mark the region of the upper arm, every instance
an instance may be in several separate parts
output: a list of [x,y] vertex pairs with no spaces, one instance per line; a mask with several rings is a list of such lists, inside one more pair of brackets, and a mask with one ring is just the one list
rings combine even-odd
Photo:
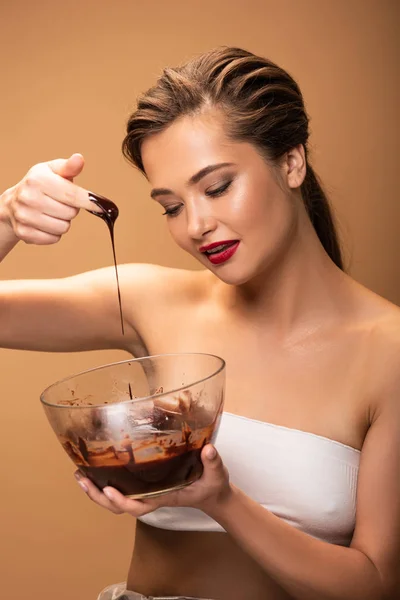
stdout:
[[387,377],[392,383],[382,385],[385,390],[377,407],[362,449],[357,494],[356,526],[351,546],[361,551],[372,561],[379,573],[388,598],[393,598],[400,594],[400,382],[397,351],[396,357],[389,361]]
[[16,280],[0,282],[0,346],[7,348],[47,351],[75,351],[114,348],[129,349],[139,349],[142,343],[138,330],[140,324],[135,321],[140,318],[140,310],[135,306],[137,302],[143,302],[147,294],[151,294],[151,280],[156,278],[152,273],[152,265],[120,265],[119,271],[125,334],[122,334],[114,267],[100,269],[61,279],[41,280]]

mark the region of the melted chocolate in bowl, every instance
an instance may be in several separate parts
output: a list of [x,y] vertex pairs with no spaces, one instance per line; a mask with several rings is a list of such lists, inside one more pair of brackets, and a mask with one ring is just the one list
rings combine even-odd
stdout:
[[131,497],[155,495],[161,492],[178,488],[191,483],[201,476],[202,471],[200,457],[200,450],[192,450],[161,460],[153,460],[141,465],[130,463],[123,466],[80,467],[86,476],[90,479],[101,489],[106,486],[111,486],[117,489],[123,494]]
[[203,446],[214,440],[218,429],[219,414],[211,425],[192,430],[182,414],[181,422],[182,426],[181,430],[163,431],[152,429],[143,437],[134,441],[128,436],[115,444],[86,441],[80,436],[77,444],[70,439],[62,442],[63,447],[80,470],[100,489],[110,485],[125,495],[132,497],[152,496],[185,486],[197,480],[204,471],[200,456]]

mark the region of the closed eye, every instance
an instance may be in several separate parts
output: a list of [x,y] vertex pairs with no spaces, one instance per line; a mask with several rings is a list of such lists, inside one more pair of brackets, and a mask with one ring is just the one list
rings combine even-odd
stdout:
[[230,180],[216,188],[210,188],[206,190],[205,195],[209,197],[216,197],[220,196],[225,192],[228,190],[232,183],[232,180]]
[[[217,197],[221,196],[228,190],[231,185],[233,180],[230,180],[215,188],[210,188],[206,190],[205,195],[209,197]],[[173,206],[166,209],[163,215],[171,217],[177,216],[180,213],[183,206],[182,204],[178,204],[180,205]]]
[[177,216],[179,213],[183,205],[181,203],[180,205],[174,206],[166,209],[164,213],[162,213],[163,215],[170,216]]

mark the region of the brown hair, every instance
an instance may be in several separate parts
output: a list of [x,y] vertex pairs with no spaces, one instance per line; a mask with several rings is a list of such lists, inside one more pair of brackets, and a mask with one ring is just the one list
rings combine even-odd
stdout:
[[304,146],[307,163],[306,175],[301,188],[302,197],[311,221],[324,248],[335,264],[343,270],[343,264],[339,242],[328,200],[307,158],[308,120],[301,92],[297,84],[289,74],[272,62],[242,49],[221,47],[201,55],[180,67],[165,69],[154,87],[150,88],[138,101],[137,109],[130,117],[127,124],[127,133],[122,147],[125,157],[144,173],[141,151],[142,140],[152,134],[160,132],[182,116],[196,113],[208,106],[220,108],[226,115],[227,133],[232,139],[249,142],[255,145],[267,160],[276,161],[288,151],[300,144]]

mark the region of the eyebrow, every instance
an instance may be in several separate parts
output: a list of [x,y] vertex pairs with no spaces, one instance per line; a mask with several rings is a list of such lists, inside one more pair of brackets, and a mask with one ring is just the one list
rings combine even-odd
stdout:
[[[192,176],[190,178],[187,182],[187,186],[192,186],[196,184],[207,175],[221,168],[229,166],[233,166],[233,163],[225,162],[207,166],[202,169]],[[173,194],[172,190],[165,188],[156,188],[151,191],[151,196],[154,200],[159,196]]]

